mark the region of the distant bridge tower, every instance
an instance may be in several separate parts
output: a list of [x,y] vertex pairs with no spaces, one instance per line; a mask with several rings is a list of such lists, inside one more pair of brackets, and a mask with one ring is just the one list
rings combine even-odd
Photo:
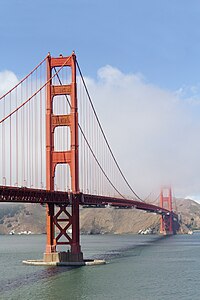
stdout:
[[[70,168],[71,178],[71,190],[74,195],[79,191],[78,140],[78,121],[77,98],[76,75],[76,57],[74,53],[68,57],[61,56],[56,58],[53,58],[49,55],[47,59],[47,77],[46,100],[46,189],[54,192],[54,183],[55,171],[57,164],[68,164]],[[74,262],[79,261],[83,261],[83,255],[81,251],[80,242],[79,217],[79,199],[73,196],[71,206],[71,211],[70,213],[65,204],[57,205],[57,211],[55,211],[55,204],[53,203],[47,204],[46,218],[47,232],[46,251],[44,255],[44,261],[70,261]],[[70,128],[71,144],[70,150],[62,151],[54,151],[54,134],[55,128],[61,126],[66,126]],[[53,109],[53,98],[60,95],[69,95],[70,103],[70,114],[66,115],[55,115]],[[52,78],[52,69],[57,67],[70,70],[71,76],[71,84],[53,85],[51,78]],[[67,245],[70,247],[69,251],[57,252],[57,245]],[[72,234],[69,234],[69,228],[71,228]]]
[[169,215],[163,214],[162,216],[161,214],[160,227],[160,233],[166,235],[167,235],[173,234],[173,221],[172,202],[172,194],[171,187],[163,187],[162,189],[161,187],[160,198],[160,207],[163,208],[164,208],[170,211]]

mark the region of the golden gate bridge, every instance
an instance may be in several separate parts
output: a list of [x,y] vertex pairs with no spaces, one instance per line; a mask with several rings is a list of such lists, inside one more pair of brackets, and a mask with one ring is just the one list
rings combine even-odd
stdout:
[[[172,193],[170,187],[161,188],[160,197],[160,206],[147,203],[140,198],[128,182],[117,161],[111,148],[97,114],[84,78],[74,52],[69,56],[53,57],[49,54],[24,78],[8,92],[0,98],[0,136],[1,140],[0,153],[1,166],[0,171],[0,202],[16,202],[46,204],[46,227],[47,235],[44,262],[55,262],[84,263],[80,242],[79,207],[83,205],[98,207],[104,207],[109,206],[125,208],[133,208],[159,214],[161,222],[160,232],[167,235],[175,233],[178,225],[178,216],[172,209]],[[58,250],[60,246],[65,247],[63,252]]]

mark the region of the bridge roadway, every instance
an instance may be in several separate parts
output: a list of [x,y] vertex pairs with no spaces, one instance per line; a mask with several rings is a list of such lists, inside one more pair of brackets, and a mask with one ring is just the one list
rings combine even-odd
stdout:
[[[135,200],[125,199],[114,197],[85,194],[82,193],[74,194],[61,191],[50,191],[41,189],[37,189],[22,187],[4,186],[0,186],[0,202],[25,203],[37,203],[42,204],[49,203],[53,203],[56,205],[65,204],[70,205],[72,202],[72,197],[78,198],[79,204],[83,206],[94,207],[105,207],[109,205],[118,208],[132,208],[154,213],[162,215],[169,215],[171,212],[168,210],[152,204]],[[178,216],[172,211],[174,218],[178,219]]]

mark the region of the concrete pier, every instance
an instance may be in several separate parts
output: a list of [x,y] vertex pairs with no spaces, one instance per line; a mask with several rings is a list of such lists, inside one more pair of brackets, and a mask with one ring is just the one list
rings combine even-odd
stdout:
[[26,260],[21,262],[25,263],[23,264],[38,266],[91,266],[107,264],[105,260],[87,260],[72,262],[64,262],[49,261],[49,262],[42,260]]
[[51,262],[55,262],[59,263],[66,262],[72,263],[70,262],[77,262],[81,264],[84,260],[83,259],[83,254],[82,252],[75,254],[74,254],[69,251],[65,251],[61,252],[56,252],[48,253],[44,253],[43,260],[43,261],[48,263]]

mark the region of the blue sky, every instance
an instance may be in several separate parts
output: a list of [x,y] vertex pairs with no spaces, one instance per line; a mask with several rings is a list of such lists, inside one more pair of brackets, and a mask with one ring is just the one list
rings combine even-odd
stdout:
[[0,70],[8,69],[12,70],[20,77],[24,75],[50,51],[54,56],[60,53],[69,54],[74,48],[86,75],[95,76],[98,69],[104,65],[109,64],[127,73],[137,72],[143,74],[147,81],[165,88],[178,89],[180,86],[198,84],[200,76],[199,60],[200,48],[200,2],[195,0],[190,1],[186,0],[142,0],[138,1],[132,0],[57,0],[33,0],[1,0],[0,21],[0,34],[1,38],[0,57]]
[[[161,183],[166,184],[170,183],[174,184],[178,196],[188,196],[200,198],[200,161],[199,157],[200,149],[200,19],[200,1],[196,0],[89,0],[1,0],[0,7],[0,79],[5,77],[5,70],[13,72],[8,78],[15,76],[19,79],[24,76],[50,52],[54,57],[60,54],[69,55],[75,50],[84,75],[87,77],[89,88],[99,115],[114,151],[130,182],[138,194],[149,194],[154,187],[158,190]],[[123,138],[123,147],[119,147],[119,136]],[[5,89],[1,80],[0,85],[0,91]],[[110,123],[110,117],[114,106],[115,110]]]

